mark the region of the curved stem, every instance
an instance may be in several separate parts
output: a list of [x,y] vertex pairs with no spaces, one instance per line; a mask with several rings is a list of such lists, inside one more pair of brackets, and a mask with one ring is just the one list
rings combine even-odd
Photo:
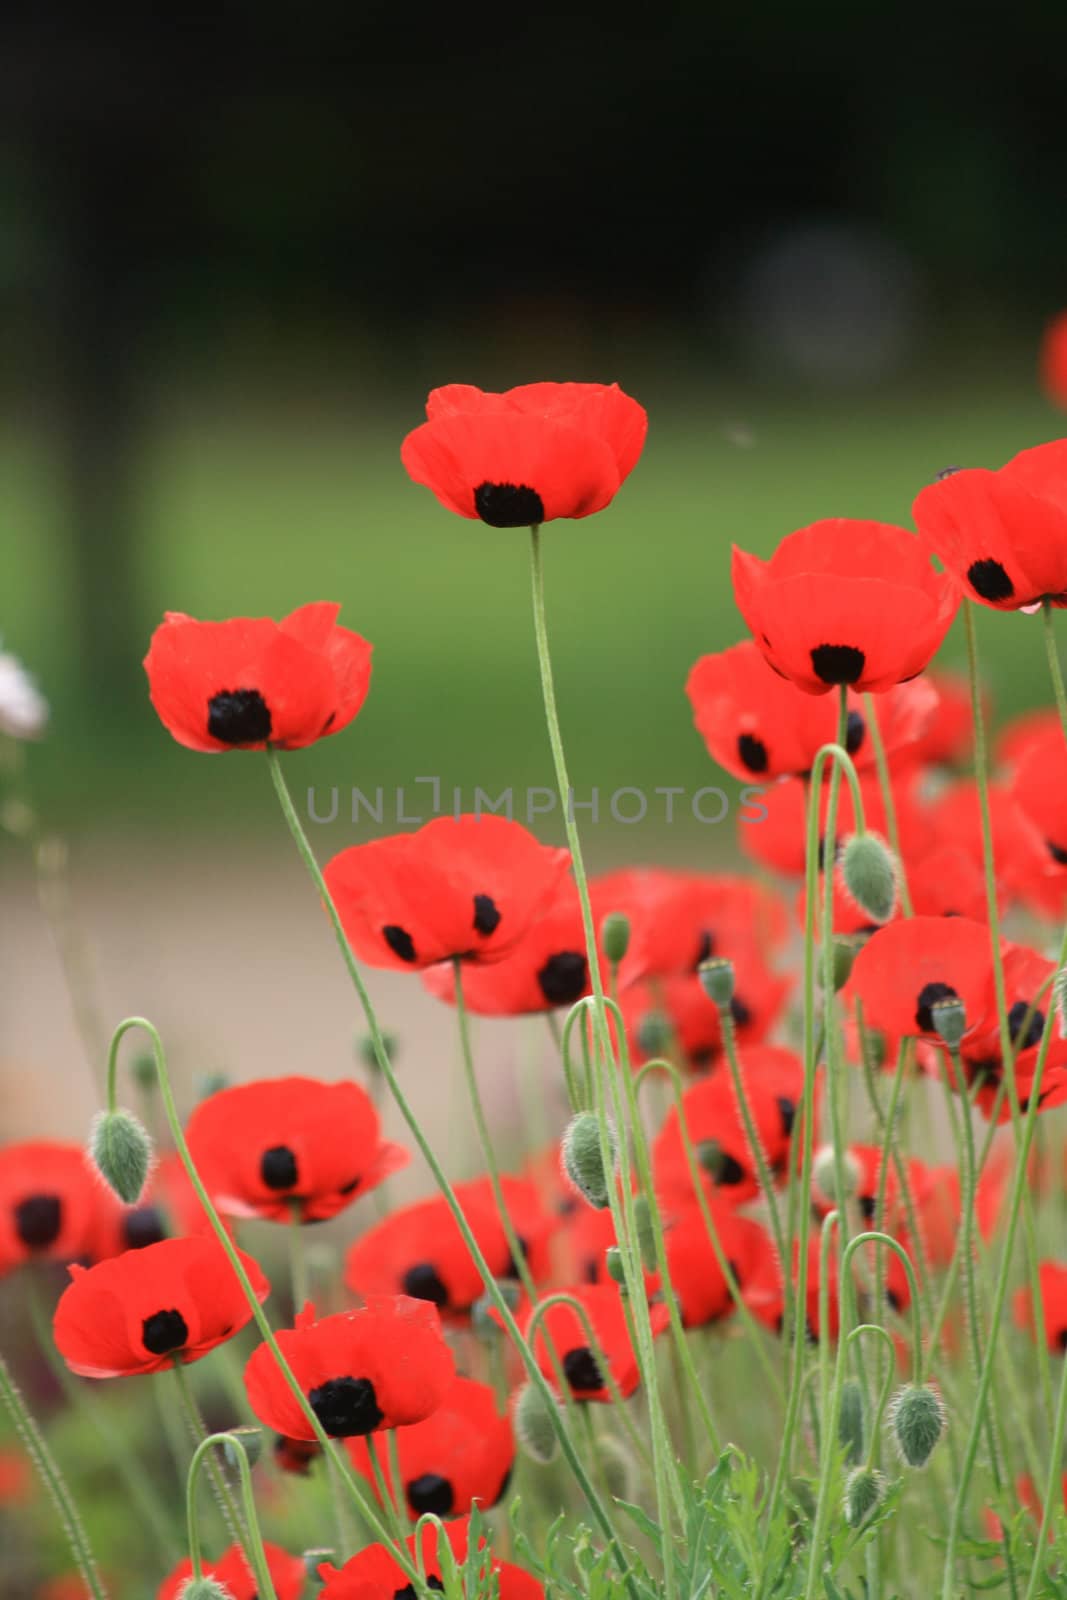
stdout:
[[258,1600],[278,1600],[270,1573],[257,1516],[249,1465],[243,1445],[236,1435],[225,1432],[206,1435],[195,1450],[189,1466],[186,1490],[186,1511],[189,1546],[194,1578],[203,1577],[196,1490],[199,1474],[206,1461],[210,1473],[213,1462],[213,1450],[229,1444],[231,1459],[235,1460],[240,1480],[244,1516],[248,1531],[247,1544],[243,1545],[256,1585]]
[[736,1100],[741,1113],[747,1142],[767,1204],[775,1245],[785,1273],[787,1265],[786,1243],[776,1197],[773,1175],[760,1139],[742,1077],[737,1048],[735,1027],[729,1003],[718,1006],[720,1027]]
[[864,1323],[853,1328],[847,1337],[846,1344],[850,1346],[864,1335],[875,1334],[883,1342],[888,1359],[876,1409],[870,1425],[865,1461],[868,1468],[874,1467],[876,1449],[884,1416],[891,1396],[895,1378],[896,1350],[891,1336],[882,1325]]
[[579,1320],[588,1346],[604,1380],[604,1386],[611,1396],[615,1414],[624,1428],[636,1453],[648,1469],[652,1470],[652,1461],[647,1449],[626,1409],[626,1403],[612,1370],[609,1359],[593,1328],[585,1307],[573,1296],[564,1291],[552,1293],[537,1303],[531,1316],[526,1335],[532,1347],[540,1330],[561,1385],[566,1385],[566,1397],[579,1405],[583,1402],[574,1395],[563,1370],[562,1361],[549,1336],[541,1327],[547,1312],[555,1306],[567,1306]]
[[[215,1458],[208,1453],[207,1469],[212,1491],[222,1520],[231,1541],[240,1545],[250,1560],[252,1553],[252,1541],[223,1470]],[[172,1369],[181,1409],[191,1436],[195,1442],[194,1457],[209,1435],[208,1431],[191,1390],[185,1369],[180,1359],[175,1359]]]

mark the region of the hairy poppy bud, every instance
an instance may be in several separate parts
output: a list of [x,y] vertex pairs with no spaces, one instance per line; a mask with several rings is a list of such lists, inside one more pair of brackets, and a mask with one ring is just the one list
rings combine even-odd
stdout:
[[262,1429],[250,1425],[232,1428],[228,1430],[230,1437],[223,1446],[224,1453],[234,1469],[238,1470],[239,1454],[243,1453],[250,1467],[256,1465],[260,1457],[262,1448]]
[[618,965],[624,958],[628,950],[630,938],[630,921],[624,913],[614,912],[606,916],[601,925],[601,939],[605,955],[611,965]]
[[520,1447],[529,1458],[541,1464],[547,1464],[554,1460],[559,1451],[559,1442],[550,1407],[554,1402],[547,1401],[541,1391],[526,1382],[519,1391],[514,1406],[513,1418],[516,1438]]
[[657,1263],[654,1231],[650,1205],[646,1195],[637,1195],[634,1200],[634,1212],[637,1240],[643,1264],[648,1271],[655,1271]]
[[935,1030],[944,1043],[951,1049],[958,1048],[966,1028],[966,1017],[964,1005],[958,996],[937,1001],[929,1008]]
[[612,1173],[606,1172],[600,1144],[600,1129],[596,1116],[590,1112],[583,1112],[573,1118],[563,1136],[561,1164],[564,1174],[576,1190],[595,1208],[604,1209],[610,1204],[609,1196],[616,1155],[616,1138],[613,1126],[608,1122],[608,1143],[611,1157]]
[[839,1442],[844,1450],[846,1460],[855,1463],[862,1458],[864,1446],[864,1403],[861,1385],[854,1380],[847,1380],[842,1386],[840,1404],[838,1431]]
[[725,958],[714,958],[700,963],[698,973],[702,985],[707,995],[720,1010],[728,1008],[733,997],[735,979],[733,963]]
[[866,1467],[852,1469],[846,1480],[844,1492],[844,1508],[845,1520],[851,1528],[858,1528],[866,1521],[882,1501],[885,1495],[886,1481],[883,1475],[875,1469]]
[[940,1394],[933,1386],[912,1384],[901,1389],[892,1402],[889,1414],[889,1426],[901,1455],[907,1464],[917,1469],[925,1466],[932,1452],[945,1430],[947,1423],[947,1414]]
[[231,1591],[211,1577],[189,1579],[180,1590],[181,1600],[232,1600]]
[[[833,992],[839,992],[848,980],[859,948],[854,940],[835,939],[831,946]],[[817,981],[822,985],[821,966],[817,974]]]
[[608,1246],[605,1252],[605,1269],[608,1275],[619,1287],[622,1292],[626,1293],[626,1279],[622,1251],[618,1245]]
[[90,1149],[92,1161],[109,1186],[124,1203],[131,1205],[138,1201],[144,1189],[152,1157],[152,1143],[147,1131],[137,1118],[124,1109],[100,1113],[93,1121],[90,1138]]
[[670,1019],[661,1012],[651,1011],[640,1017],[636,1031],[637,1042],[643,1055],[649,1058],[664,1055],[670,1043],[672,1030]]
[[872,833],[850,836],[845,843],[839,860],[839,869],[846,888],[857,905],[875,922],[884,923],[889,920],[895,907],[897,892],[896,866],[893,855],[883,841]]

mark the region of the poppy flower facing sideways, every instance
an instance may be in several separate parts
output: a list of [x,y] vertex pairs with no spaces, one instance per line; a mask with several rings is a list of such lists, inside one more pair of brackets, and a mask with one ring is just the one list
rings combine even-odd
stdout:
[[[422,1421],[442,1404],[454,1374],[454,1361],[442,1334],[439,1315],[432,1304],[402,1296],[372,1296],[363,1308],[317,1319],[310,1304],[297,1315],[294,1329],[277,1333],[278,1344],[324,1431],[331,1437],[347,1438]],[[252,1411],[263,1424],[291,1439],[313,1439],[315,1434],[266,1344],[252,1353],[245,1370],[245,1386]]]
[[46,1260],[66,1263],[83,1256],[90,1256],[93,1233],[106,1203],[100,1183],[89,1168],[84,1146],[73,1142],[31,1140],[0,1148],[0,1275],[28,1261]]
[[400,453],[411,479],[429,488],[446,509],[497,528],[532,526],[559,518],[582,518],[607,507],[639,459],[648,426],[645,410],[615,385],[540,382],[514,388],[501,394],[484,392],[471,385],[453,384],[432,391],[427,402],[427,421],[406,437]]
[[892,1037],[939,1038],[932,1008],[938,1001],[960,1000],[965,1014],[964,1040],[987,1029],[995,1011],[991,941],[989,928],[968,918],[914,917],[888,925],[874,933],[856,956],[844,997],[862,1001],[865,1022]]
[[414,970],[455,958],[474,964],[495,962],[510,954],[553,899],[571,864],[568,851],[543,846],[522,825],[493,814],[438,818],[411,834],[396,835],[346,849],[327,863],[324,877],[354,952],[373,966]]
[[960,597],[952,578],[933,569],[927,551],[913,535],[894,525],[838,517],[821,521],[786,536],[768,562],[733,547],[732,574],[736,603],[766,660],[779,673],[810,694],[822,694],[841,684],[861,691],[884,691],[921,673],[936,652],[956,615]]
[[[1049,858],[1059,868],[1067,868],[1067,746],[1057,717],[1054,724],[1035,734],[1019,753],[1011,784],[1012,796],[1043,839]],[[1067,885],[1067,871],[1061,880]]]
[[[820,746],[837,740],[837,708],[832,702],[805,693],[771,667],[759,647],[750,640],[723,651],[701,657],[690,671],[686,686],[696,726],[713,760],[742,782],[808,774]],[[904,751],[924,732],[937,707],[937,692],[927,679],[917,679],[887,692],[878,708],[880,729],[887,752]],[[858,768],[874,766],[875,754],[861,697],[849,695],[846,747]]]
[[[320,1565],[317,1573],[323,1581],[322,1596],[327,1600],[408,1600],[414,1591],[411,1582],[389,1548],[379,1543],[365,1547],[338,1569],[329,1564]],[[484,1554],[479,1550],[483,1573],[488,1566],[494,1577],[499,1600],[544,1600],[543,1586],[522,1568],[493,1558],[490,1548],[484,1546]],[[406,1548],[413,1561],[426,1573],[429,1589],[443,1590],[437,1528],[430,1523],[417,1535],[411,1535],[406,1541]],[[462,1566],[467,1561],[469,1545],[469,1524],[467,1519],[444,1524],[444,1535],[456,1563]]]
[[[258,1600],[256,1581],[243,1550],[238,1544],[229,1548],[217,1562],[203,1561],[203,1572],[205,1577],[214,1579],[235,1600]],[[264,1552],[268,1568],[278,1600],[300,1600],[307,1574],[304,1560],[273,1544],[264,1543]],[[192,1563],[188,1557],[179,1562],[157,1590],[156,1600],[179,1600],[185,1586],[192,1575]]]
[[[533,1351],[545,1379],[558,1386],[556,1370],[550,1351],[554,1353],[575,1400],[610,1404],[612,1396],[602,1365],[603,1360],[623,1399],[636,1391],[640,1380],[638,1361],[631,1343],[624,1309],[617,1285],[581,1285],[566,1287],[565,1292],[582,1306],[599,1349],[599,1355],[591,1346],[580,1315],[568,1304],[554,1304],[539,1318]],[[649,1307],[653,1335],[663,1332],[670,1318],[664,1304]],[[522,1336],[527,1337],[536,1307],[527,1307],[521,1321]]]
[[312,1223],[331,1218],[408,1162],[409,1154],[403,1147],[381,1139],[379,1116],[367,1092],[354,1082],[325,1083],[304,1076],[252,1082],[219,1091],[198,1104],[185,1130],[190,1150],[203,1180],[220,1210],[232,1216]]
[[[167,1239],[85,1268],[71,1266],[71,1281],[58,1302],[54,1319],[54,1340],[69,1368],[82,1377],[105,1378],[153,1372],[199,1360],[250,1322],[253,1315],[230,1262],[215,1238]],[[269,1283],[254,1260],[241,1253],[241,1260],[260,1302],[269,1294]]]
[[[463,997],[468,1010],[485,1016],[518,1016],[567,1007],[591,992],[582,918],[576,885],[567,877],[558,886],[554,898],[508,955],[488,965],[469,966],[463,978]],[[449,1003],[455,1004],[455,975],[451,964],[443,963],[422,971],[422,983],[433,995]]]
[[320,602],[303,606],[278,623],[266,618],[235,618],[219,622],[204,622],[170,611],[155,632],[144,662],[152,703],[161,721],[178,743],[202,753],[235,749],[300,749],[345,728],[359,712],[369,689],[372,647],[363,637],[337,624],[340,605]]
[[[1043,1335],[1051,1352],[1059,1354],[1067,1352],[1067,1266],[1051,1261],[1039,1263],[1038,1273],[1043,1315]],[[1027,1330],[1036,1338],[1035,1310],[1029,1285],[1025,1285],[1016,1292],[1013,1301],[1013,1313],[1017,1325]]]
[[[677,1299],[683,1324],[691,1329],[717,1322],[734,1311],[735,1302],[698,1204],[688,1205],[666,1230],[665,1245],[670,1282]],[[722,1253],[731,1268],[743,1300],[747,1283],[765,1278],[767,1270],[765,1256],[774,1249],[766,1230],[753,1219],[745,1217],[721,1202],[711,1202],[710,1211]]]
[[[396,1430],[401,1479],[412,1517],[431,1512],[443,1517],[467,1515],[476,1500],[485,1510],[498,1502],[505,1491],[515,1459],[515,1444],[510,1419],[499,1414],[491,1386],[457,1375],[439,1408],[425,1420]],[[367,1444],[361,1439],[351,1439],[346,1445],[353,1465],[377,1492]]]

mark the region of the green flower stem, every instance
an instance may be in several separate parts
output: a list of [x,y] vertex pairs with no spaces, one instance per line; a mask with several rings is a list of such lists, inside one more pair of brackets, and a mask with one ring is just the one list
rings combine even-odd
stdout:
[[786,1242],[775,1190],[774,1180],[751,1109],[742,1076],[738,1055],[735,1027],[729,1003],[718,1006],[721,1033],[737,1103],[740,1110],[750,1153],[756,1167],[760,1186],[766,1201],[776,1248],[784,1270],[787,1262]]
[[906,918],[914,915],[900,842],[899,826],[892,788],[890,769],[879,723],[875,696],[867,692],[863,697],[867,723],[871,736],[880,791],[886,815],[888,840],[896,861],[901,906]]
[[[222,1467],[209,1451],[205,1460],[212,1492],[224,1525],[231,1541],[240,1544],[248,1559],[252,1560],[252,1540]],[[196,1451],[210,1435],[195,1399],[181,1358],[175,1358],[173,1365],[174,1382],[178,1392],[180,1408]]]
[[248,1531],[247,1542],[243,1544],[250,1567],[256,1581],[256,1590],[259,1600],[278,1600],[270,1573],[257,1516],[249,1465],[243,1445],[237,1435],[221,1432],[208,1435],[197,1446],[189,1466],[186,1490],[186,1509],[189,1549],[195,1579],[203,1576],[196,1491],[200,1472],[206,1463],[209,1473],[214,1460],[213,1451],[222,1446],[230,1445],[230,1456],[236,1463],[240,1484],[245,1523]]
[[[836,875],[837,821],[841,770],[852,775],[854,808],[859,788],[853,763],[846,753],[844,760],[834,759],[831,767],[825,829],[823,836],[823,866],[822,977],[824,1042],[826,1059],[827,1099],[829,1110],[837,1205],[839,1209],[838,1234],[839,1256],[843,1259],[849,1233],[845,1167],[846,1133],[841,1113],[842,1074],[838,1053],[839,1041],[835,1018],[835,996],[833,950],[834,922],[834,890]],[[839,691],[837,747],[844,751],[847,737],[847,689],[843,684]],[[812,775],[813,805],[818,809],[820,793],[821,771],[817,759]],[[857,808],[857,826],[860,833],[866,830],[861,807]]]
[[1038,1594],[1046,1592],[1038,1587],[1048,1548],[1047,1539],[1050,1522],[1058,1505],[1062,1504],[1063,1453],[1065,1436],[1067,1429],[1067,1359],[1061,1365],[1061,1373],[1042,1502],[1042,1507],[1033,1561],[1025,1593],[1024,1600],[1037,1600]]
[[394,1494],[380,1460],[377,1444],[373,1432],[365,1437],[372,1476],[377,1495],[390,1526],[394,1540],[398,1543],[402,1543],[407,1534],[405,1524],[401,1522]]
[[[518,1352],[532,1384],[545,1400],[562,1452],[585,1497],[598,1528],[608,1542],[617,1565],[625,1579],[632,1600],[639,1600],[628,1562],[606,1508],[588,1476],[548,1386],[489,1267],[452,1188],[392,1067],[374,1010],[336,908],[291,799],[276,752],[268,748],[267,759],[274,787],[296,848],[322,900],[347,971],[362,1008],[377,1062],[393,1099],[443,1195],[483,1281],[484,1287]],[[379,1520],[364,1513],[376,1537],[383,1537]],[[316,1417],[316,1438],[322,1430]],[[246,1293],[255,1299],[249,1283]]]
[[884,1345],[883,1355],[888,1357],[877,1406],[868,1431],[868,1444],[864,1464],[870,1469],[876,1465],[877,1449],[883,1421],[892,1392],[895,1379],[896,1351],[891,1335],[882,1325],[865,1323],[855,1326],[847,1336],[846,1343],[850,1347],[864,1336],[872,1334],[877,1336]]
[[307,1263],[303,1245],[301,1201],[294,1200],[290,1202],[290,1215],[288,1231],[290,1278],[294,1315],[300,1312],[310,1299]]
[[[1046,1062],[1052,1038],[1054,1013],[1051,1009],[1047,1015],[1035,1065],[1034,1077],[1017,1153],[1008,1206],[1008,1215],[991,1313],[990,1330],[973,1411],[970,1430],[960,1471],[947,1541],[943,1575],[942,1600],[956,1600],[956,1559],[971,1478],[976,1461],[985,1412],[995,1372],[997,1346],[1014,1258],[1014,1245],[1028,1180],[1028,1167]],[[1065,931],[1056,966],[1062,967],[1067,959],[1067,935]],[[1034,1298],[1035,1314],[1041,1299]]]
[[[161,1038],[153,1024],[144,1018],[132,1017],[123,1021],[114,1032],[109,1049],[107,1071],[107,1103],[109,1111],[116,1109],[117,1070],[119,1047],[126,1034],[134,1029],[141,1029],[147,1034],[151,1043],[164,1110],[176,1150],[212,1229],[242,1289],[256,1325],[278,1368],[326,1456],[335,1466],[375,1539],[391,1545],[390,1535],[334,1442],[325,1432],[284,1355],[269,1321],[264,1313],[240,1256],[204,1185],[190,1153],[175,1103]],[[392,1551],[408,1579],[416,1577],[414,1565],[408,1560],[406,1551]]]
[[1056,704],[1064,734],[1067,739],[1067,690],[1065,686],[1055,638],[1054,623],[1054,611],[1050,601],[1046,599],[1042,604],[1042,611],[1044,634],[1048,663]]
[[486,1166],[495,1202],[504,1231],[515,1273],[531,1303],[537,1300],[537,1289],[506,1202],[499,1167],[478,1085],[463,987],[462,961],[455,957],[452,963],[454,976],[455,1004],[463,1072],[482,1156]]
[[842,1385],[844,1381],[851,1328],[854,1316],[854,1293],[851,1275],[852,1259],[858,1249],[866,1244],[875,1244],[896,1254],[908,1278],[912,1327],[913,1381],[918,1382],[921,1358],[921,1323],[917,1280],[909,1257],[901,1245],[884,1232],[868,1231],[854,1236],[846,1245],[841,1258],[839,1292],[840,1322],[834,1378],[828,1415],[824,1416],[822,1461],[805,1596],[807,1600],[816,1600],[822,1593],[822,1556],[828,1528],[831,1497],[835,1479],[834,1464],[839,1428]]
[[0,1354],[0,1400],[8,1412],[17,1435],[46,1491],[50,1497],[65,1534],[75,1566],[92,1600],[108,1600],[87,1535],[74,1498],[32,1414],[26,1406],[4,1359]]
[[97,1399],[69,1369],[55,1347],[51,1319],[42,1302],[39,1283],[32,1269],[29,1275],[28,1305],[30,1320],[36,1343],[67,1403],[98,1436],[108,1463],[113,1467],[133,1507],[151,1532],[152,1540],[175,1561],[179,1558],[181,1547],[172,1522],[154,1488],[151,1475],[143,1470],[132,1457],[128,1445]]
[[399,1453],[399,1447],[396,1428],[391,1428],[386,1433],[389,1474],[398,1521],[406,1536],[410,1519]]

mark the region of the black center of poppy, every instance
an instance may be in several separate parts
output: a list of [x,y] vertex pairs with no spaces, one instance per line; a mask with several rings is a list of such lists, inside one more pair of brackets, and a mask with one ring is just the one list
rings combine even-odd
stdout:
[[810,653],[813,671],[822,682],[830,685],[853,684],[861,678],[865,665],[865,653],[851,645],[822,644],[812,648]]
[[162,1216],[156,1206],[144,1205],[126,1213],[123,1219],[123,1236],[126,1247],[130,1249],[139,1249],[162,1241],[167,1235]]
[[62,1203],[59,1196],[44,1193],[31,1195],[18,1202],[14,1208],[14,1223],[17,1236],[23,1245],[32,1250],[46,1249],[57,1240],[62,1226]]
[[937,1001],[959,998],[956,990],[949,985],[939,981],[935,981],[924,985],[917,998],[915,1020],[920,1030],[929,1033],[937,1032],[931,1010]]
[[402,927],[398,925],[386,925],[382,927],[382,934],[387,944],[396,956],[403,961],[412,963],[416,961],[416,950],[411,935]]
[[568,1351],[563,1360],[562,1365],[564,1374],[571,1387],[576,1390],[591,1391],[599,1390],[605,1387],[602,1372],[592,1351],[588,1346],[581,1346]]
[[866,732],[866,726],[864,718],[857,710],[848,711],[846,727],[846,750],[851,755],[856,754],[862,746]]
[[[409,1583],[394,1592],[393,1600],[417,1600],[413,1584]],[[430,1589],[437,1591],[444,1591],[444,1584],[437,1576],[429,1576],[426,1580],[426,1586]]]
[[736,1027],[743,1027],[752,1022],[752,1013],[747,1004],[739,996],[733,995],[730,1001],[730,1010],[733,1021]]
[[416,1514],[433,1513],[440,1516],[447,1516],[454,1508],[454,1490],[449,1480],[440,1474],[432,1473],[424,1473],[407,1484],[407,1498],[412,1509]]
[[710,1139],[699,1142],[695,1152],[699,1164],[708,1174],[717,1186],[734,1186],[743,1181],[745,1175],[744,1170],[732,1155],[725,1151],[717,1139]]
[[950,465],[936,471],[934,482],[942,481],[964,469],[957,465]]
[[863,1219],[868,1222],[873,1222],[876,1211],[876,1196],[870,1194],[858,1196],[858,1206]]
[[551,955],[537,973],[537,981],[546,1000],[553,1005],[569,1004],[579,999],[585,990],[587,979],[587,962],[584,952],[564,951]]
[[208,705],[208,734],[219,741],[236,746],[261,743],[269,740],[272,728],[271,713],[260,692],[255,689],[238,689],[230,691],[221,691],[210,698]]
[[737,745],[739,759],[748,770],[754,773],[766,772],[769,762],[768,751],[763,741],[748,732],[738,736]]
[[1010,598],[1014,592],[1014,586],[1003,565],[993,558],[984,558],[971,564],[967,571],[967,578],[976,593],[985,600],[995,602]]
[[183,1348],[187,1344],[189,1335],[187,1325],[181,1313],[174,1309],[160,1310],[144,1319],[142,1326],[142,1341],[146,1349],[154,1355],[164,1355]]
[[410,1297],[429,1301],[439,1307],[445,1306],[449,1299],[448,1291],[436,1269],[431,1263],[425,1262],[412,1265],[405,1272],[402,1280],[403,1292]]
[[796,1114],[796,1106],[794,1101],[785,1096],[778,1096],[775,1101],[779,1111],[783,1132],[787,1138],[792,1135]]
[[501,920],[501,914],[494,901],[490,896],[483,894],[475,894],[474,899],[474,919],[473,926],[478,933],[484,936],[489,936],[494,933]]
[[710,929],[701,929],[698,951],[693,970],[698,970],[702,963],[712,958],[715,950],[715,937]]
[[267,1188],[277,1191],[290,1189],[297,1183],[298,1171],[296,1157],[290,1148],[283,1145],[269,1148],[263,1152],[260,1163],[260,1177]]
[[369,1379],[345,1376],[328,1380],[308,1392],[308,1400],[324,1430],[331,1437],[363,1436],[373,1431],[383,1420],[383,1413],[378,1405],[373,1384]]
[[1046,840],[1046,846],[1053,860],[1062,865],[1067,865],[1067,850],[1050,840]]
[[486,481],[474,490],[474,502],[477,515],[490,526],[501,528],[538,525],[544,521],[544,507],[540,495],[528,486],[509,483],[493,483]]
[[[1040,1043],[1044,1031],[1045,1019],[1044,1013],[1035,1007],[1032,1011],[1029,1001],[1017,1001],[1011,1007],[1009,1013],[1009,1024],[1015,1050],[1032,1048]],[[1025,1031],[1019,1032],[1026,1022]]]

